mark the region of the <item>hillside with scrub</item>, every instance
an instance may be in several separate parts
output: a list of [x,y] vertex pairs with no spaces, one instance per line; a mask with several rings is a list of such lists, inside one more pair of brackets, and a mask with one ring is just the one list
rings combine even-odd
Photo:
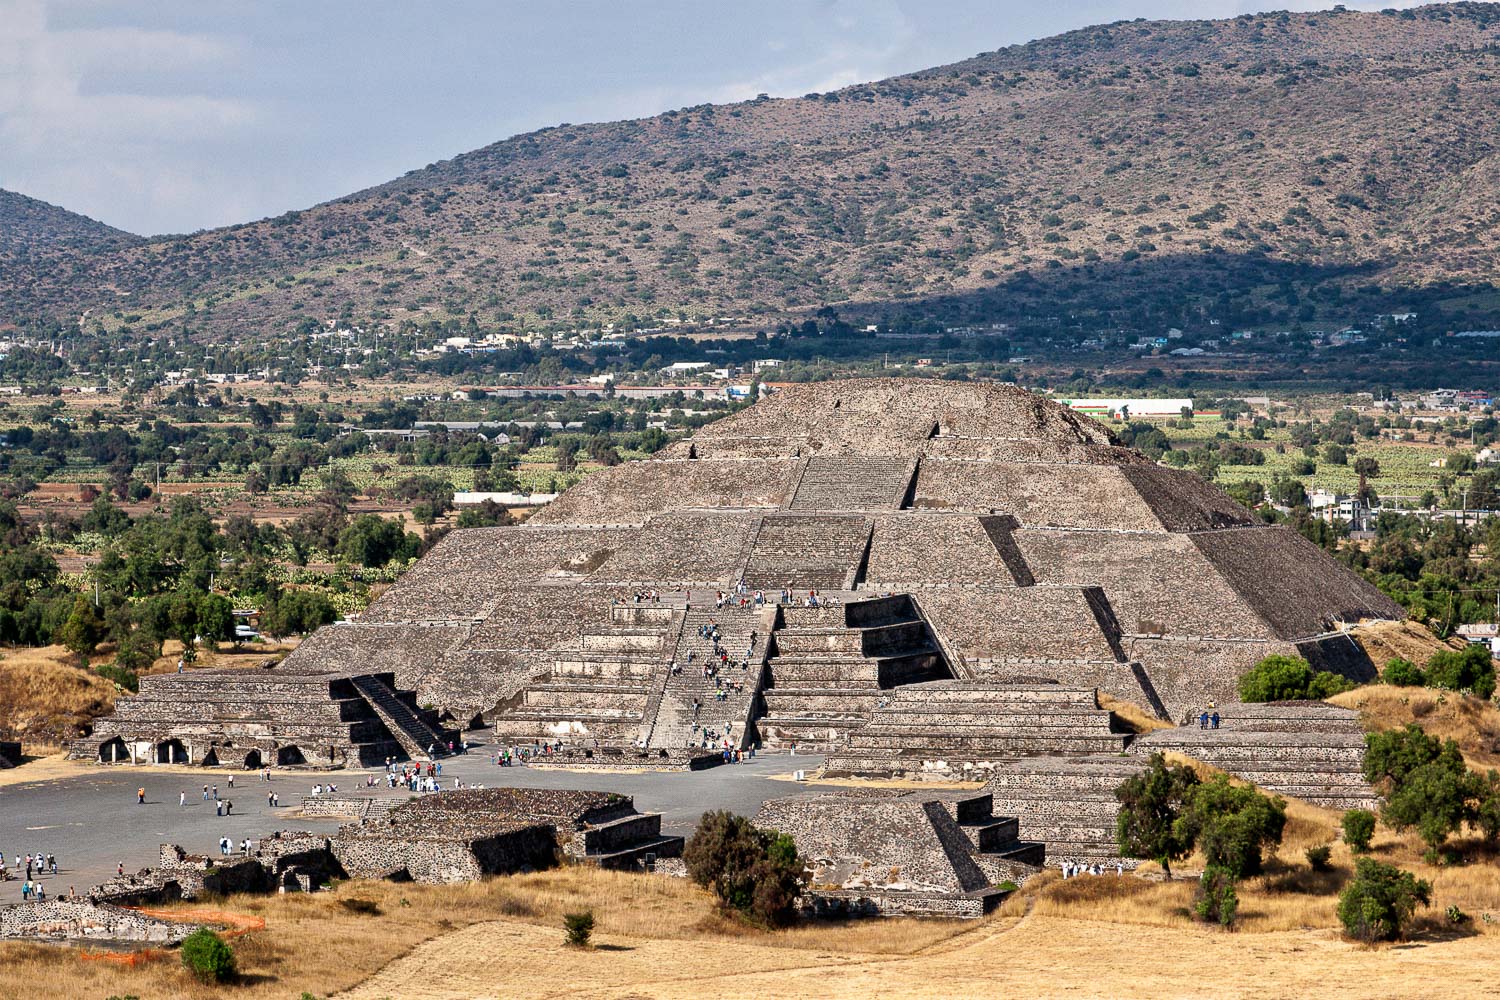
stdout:
[[180,330],[215,340],[234,328],[291,329],[308,317],[380,323],[456,318],[509,326],[695,316],[770,317],[832,309],[887,315],[913,310],[949,316],[1054,313],[1061,307],[1183,324],[1204,313],[1293,323],[1398,298],[1459,322],[1494,312],[1497,162],[1489,120],[1500,89],[1500,6],[1469,3],[1380,12],[1267,13],[1219,21],[1118,22],[978,55],[960,63],[820,94],[683,108],[642,120],[552,127],[466,153],[332,202],[243,225],[130,245],[0,245],[0,319],[97,323],[108,330]]

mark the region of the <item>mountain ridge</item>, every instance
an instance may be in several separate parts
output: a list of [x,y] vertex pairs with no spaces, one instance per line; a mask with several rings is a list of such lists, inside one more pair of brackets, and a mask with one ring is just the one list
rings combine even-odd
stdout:
[[639,120],[555,126],[496,142],[316,206],[239,226],[89,253],[63,245],[0,258],[18,278],[0,283],[0,315],[67,317],[100,305],[99,323],[179,323],[211,337],[326,318],[389,322],[474,318],[484,325],[517,326],[683,314],[747,316],[758,322],[823,308],[888,314],[950,301],[977,315],[1039,306],[1023,289],[1035,279],[1107,282],[1121,301],[1160,311],[1171,294],[1211,303],[1180,272],[1237,273],[1271,315],[1297,319],[1326,298],[1369,287],[1393,296],[1437,285],[1468,295],[1498,280],[1500,141],[1489,122],[1500,92],[1500,5],[1456,4],[1398,12],[1247,15],[1224,21],[1128,22],[1092,27],[828,94],[690,107]]

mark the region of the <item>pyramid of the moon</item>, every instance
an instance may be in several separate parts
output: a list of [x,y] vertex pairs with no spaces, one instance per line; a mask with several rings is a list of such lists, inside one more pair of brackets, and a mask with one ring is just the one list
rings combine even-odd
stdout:
[[[1340,624],[1403,615],[1397,604],[1289,529],[1268,525],[1193,473],[1160,466],[1118,444],[1106,426],[1015,387],[921,380],[858,379],[785,388],[647,459],[595,472],[519,526],[454,531],[353,623],[322,629],[284,663],[282,670],[328,672],[390,671],[422,701],[467,720],[480,712],[516,716],[518,732],[556,708],[583,718],[571,731],[625,737],[655,705],[662,667],[697,637],[704,601],[741,584],[777,599],[782,590],[835,597],[848,609],[834,625],[859,635],[809,637],[818,622],[766,620],[754,658],[771,657],[769,686],[798,688],[818,676],[813,646],[856,642],[878,665],[876,687],[930,679],[1051,681],[1098,688],[1171,716],[1211,698],[1230,699],[1239,674],[1269,652],[1300,653],[1324,668],[1366,670]],[[725,646],[758,631],[754,614],[725,614]],[[597,726],[589,727],[581,679],[593,680]],[[661,594],[660,606],[637,606],[632,597],[649,589]],[[871,656],[870,642],[890,643],[891,656]],[[776,627],[790,630],[780,643],[764,641]],[[622,713],[627,725],[610,727],[610,713]]]
[[1107,427],[1016,387],[869,378],[785,388],[645,460],[595,472],[520,526],[453,531],[355,622],[321,628],[275,669],[153,677],[73,751],[104,760],[369,762],[398,751],[414,757],[453,738],[441,716],[465,723],[483,715],[500,739],[562,738],[580,753],[597,746],[642,756],[709,744],[788,746],[830,752],[830,767],[868,772],[899,758],[990,761],[1028,754],[1119,753],[1124,741],[1094,697],[1097,688],[1174,720],[1210,701],[1232,701],[1238,676],[1268,653],[1294,653],[1358,679],[1374,670],[1343,628],[1362,619],[1400,618],[1400,607],[1293,531],[1268,525],[1194,474],[1157,465],[1115,442]]

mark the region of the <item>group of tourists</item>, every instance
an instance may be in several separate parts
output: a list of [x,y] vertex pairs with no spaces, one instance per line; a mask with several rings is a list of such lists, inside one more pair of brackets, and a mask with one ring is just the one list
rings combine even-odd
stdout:
[[439,779],[442,772],[442,763],[438,761],[430,761],[425,766],[420,763],[399,763],[388,757],[386,765],[386,780],[389,788],[405,787],[410,792],[433,792],[441,790]]
[[1217,730],[1220,726],[1221,717],[1214,703],[1210,702],[1207,709],[1200,712],[1198,720],[1200,729],[1210,729]]
[[[1060,866],[1063,878],[1067,879],[1084,875],[1104,875],[1108,873],[1108,866],[1096,863],[1086,865],[1074,862],[1063,861]],[[1124,867],[1122,861],[1117,861],[1115,867],[1117,876],[1124,876]]]
[[516,745],[500,748],[492,756],[492,764],[499,766],[516,766],[523,765],[533,759],[547,757],[562,750],[562,742],[538,742],[527,745]]
[[253,844],[251,840],[247,838],[242,839],[236,847],[235,843],[228,837],[221,837],[219,841],[219,846],[222,856],[228,856],[236,852],[236,848],[239,853],[248,856],[253,848]]
[[[44,874],[54,877],[59,873],[55,855],[38,851],[24,856],[16,855],[14,859],[14,875],[6,864],[5,857],[0,851],[0,881],[23,878],[22,891],[22,901],[44,902],[47,897],[46,889],[40,880]],[[68,894],[72,895],[71,887]]]
[[[202,802],[213,802],[217,816],[233,815],[233,805],[232,801],[220,797],[218,786],[205,784],[202,788]],[[187,804],[187,794],[184,790],[179,795],[179,808],[185,808]],[[233,788],[233,775],[230,775],[227,783],[229,787]],[[144,802],[144,796],[140,795],[140,799]]]

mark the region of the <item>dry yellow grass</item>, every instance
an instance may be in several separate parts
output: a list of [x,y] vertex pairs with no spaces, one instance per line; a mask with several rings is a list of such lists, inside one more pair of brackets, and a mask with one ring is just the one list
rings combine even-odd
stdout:
[[1364,728],[1373,731],[1396,729],[1414,721],[1430,734],[1458,741],[1471,766],[1482,768],[1500,767],[1500,711],[1493,704],[1471,696],[1433,689],[1371,685],[1337,695],[1328,700],[1334,704],[1359,711]]
[[[1500,869],[1488,864],[1435,870],[1419,861],[1420,845],[1382,830],[1374,853],[1433,880],[1435,899],[1404,946],[1368,949],[1341,940],[1334,915],[1335,894],[1353,866],[1344,846],[1335,844],[1333,873],[1313,873],[1299,855],[1303,844],[1327,842],[1336,814],[1295,804],[1287,842],[1262,875],[1241,886],[1241,929],[1225,934],[1190,919],[1194,880],[1104,876],[1066,880],[1045,872],[989,919],[978,922],[888,920],[817,924],[768,934],[720,915],[704,893],[684,881],[575,868],[450,887],[347,882],[328,895],[230,898],[222,908],[264,918],[267,929],[234,940],[245,979],[231,993],[249,1000],[335,994],[354,1000],[393,998],[692,997],[711,995],[786,997],[958,997],[1013,992],[1031,996],[1123,996],[1198,995],[1204,969],[1211,969],[1217,996],[1410,996],[1415,981],[1425,996],[1473,996],[1500,974],[1486,915],[1500,912]],[[0,980],[8,998],[133,995],[204,1000],[225,994],[190,980],[172,956],[136,969],[74,959],[44,946],[0,944]],[[579,951],[562,946],[561,914],[586,907],[596,914],[595,949]],[[1443,923],[1442,908],[1456,903],[1477,919],[1461,932]],[[351,897],[375,902],[379,915],[357,915],[340,904]]]
[[1132,732],[1139,734],[1149,733],[1158,729],[1171,728],[1172,723],[1158,718],[1136,703],[1117,698],[1100,690],[1096,695],[1100,707],[1110,712]]
[[73,733],[78,726],[112,710],[116,691],[115,684],[76,664],[76,659],[61,646],[11,649],[0,652],[0,731],[23,741],[28,752],[53,747]]
[[1390,660],[1399,657],[1421,665],[1436,651],[1446,648],[1462,648],[1463,642],[1457,639],[1442,640],[1424,625],[1410,620],[1363,623],[1351,633],[1356,642],[1362,647],[1378,669],[1382,670]]

